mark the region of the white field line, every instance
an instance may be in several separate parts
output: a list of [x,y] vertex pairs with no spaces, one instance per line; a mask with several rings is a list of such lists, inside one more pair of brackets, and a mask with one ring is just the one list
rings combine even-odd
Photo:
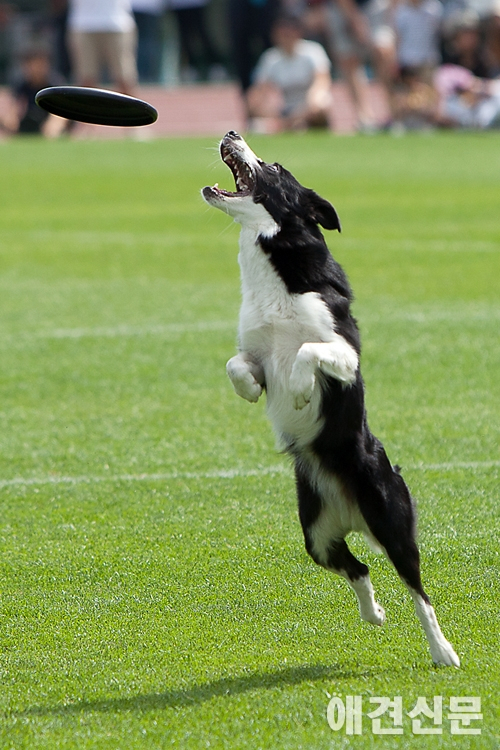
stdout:
[[[292,475],[292,467],[285,465],[276,465],[251,469],[233,469],[204,472],[177,472],[155,473],[125,474],[86,475],[74,476],[18,477],[0,480],[0,489],[8,487],[21,486],[52,485],[70,485],[127,482],[166,482],[176,480],[195,480],[234,479],[265,476],[284,473]],[[428,471],[481,470],[493,468],[500,468],[500,460],[493,461],[447,462],[432,464],[418,464],[405,466],[404,469],[411,471]]]
[[[148,335],[172,335],[192,332],[219,331],[232,329],[236,332],[237,324],[236,320],[215,320],[178,323],[141,325],[135,326],[126,324],[106,327],[58,328],[35,333],[32,338],[75,339],[90,337],[130,337]],[[390,323],[392,319],[417,323],[448,321],[462,325],[468,321],[486,321],[500,319],[500,308],[492,308],[484,311],[479,310],[459,313],[451,311],[400,311],[394,315],[394,310],[386,313],[368,314],[363,315],[363,322],[367,324],[374,322],[383,322]]]
[[186,237],[190,237],[189,231],[181,230],[174,232],[152,232],[140,233],[99,230],[95,231],[89,230],[52,230],[48,229],[40,230],[28,230],[16,229],[14,230],[3,230],[2,234],[7,237],[21,237],[26,240],[34,242],[40,241],[57,240],[85,245],[108,244],[108,243],[141,246],[149,244],[159,244],[163,246],[171,244],[173,238],[186,241]]
[[155,481],[229,479],[264,476],[273,474],[284,473],[289,469],[285,466],[275,465],[277,466],[264,467],[253,469],[233,469],[203,472],[177,472],[155,473],[125,474],[112,474],[92,476],[50,476],[46,477],[18,478],[0,480],[0,488],[18,485],[22,486],[56,484],[68,484],[72,485],[81,484],[89,484],[107,482],[132,482]]
[[493,460],[489,461],[468,461],[446,462],[431,464],[422,464],[424,463],[404,465],[402,467],[402,472],[406,469],[412,471],[416,471],[420,470],[425,471],[442,471],[465,470],[480,470],[492,468],[500,468],[500,460]]
[[135,325],[122,324],[115,326],[82,327],[49,329],[22,333],[17,335],[9,333],[5,334],[0,333],[0,345],[6,345],[13,344],[18,346],[29,341],[48,339],[71,339],[76,340],[86,338],[108,338],[154,336],[173,336],[191,332],[198,333],[232,330],[236,332],[237,324],[235,320],[214,320],[212,321],[199,321],[179,323]]
[[75,339],[87,337],[111,337],[130,336],[180,334],[190,332],[199,332],[225,330],[236,327],[235,321],[219,320],[213,321],[197,321],[190,323],[155,324],[138,326],[124,325],[105,327],[62,328],[39,332],[36,337],[43,338],[68,338]]
[[[492,240],[466,240],[448,239],[439,240],[421,239],[411,240],[403,239],[389,239],[384,241],[384,247],[389,250],[394,251],[443,252],[464,252],[468,254],[477,253],[498,253],[500,250],[500,243]],[[364,250],[379,245],[378,241],[364,237],[365,238],[344,237],[341,243],[357,250]]]
[[416,323],[431,323],[448,322],[455,323],[462,327],[464,323],[484,322],[491,322],[500,320],[500,308],[491,306],[482,310],[477,309],[467,310],[440,310],[422,311],[408,310],[380,309],[374,313],[364,309],[360,306],[360,310],[355,312],[355,316],[359,316],[361,325],[368,325],[371,323],[383,323],[387,325],[394,321]]
[[[3,230],[2,234],[7,238],[14,237],[21,237],[25,240],[33,242],[46,241],[59,241],[77,244],[81,246],[90,246],[93,250],[95,245],[114,244],[137,246],[156,244],[163,246],[172,244],[172,241],[188,241],[191,234],[185,230],[180,230],[174,233],[157,232],[141,233],[99,230],[31,230],[15,229],[17,230]],[[387,249],[398,251],[459,252],[473,253],[490,252],[499,252],[500,244],[493,240],[449,239],[411,239],[400,238],[384,240],[384,245]],[[366,237],[340,237],[341,245],[361,250],[378,245],[379,241]]]

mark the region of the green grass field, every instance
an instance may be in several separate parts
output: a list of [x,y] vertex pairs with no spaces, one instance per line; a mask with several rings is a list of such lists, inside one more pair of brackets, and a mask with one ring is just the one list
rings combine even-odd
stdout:
[[[292,474],[286,459],[277,454],[263,403],[252,405],[237,399],[225,374],[225,362],[234,353],[239,294],[236,225],[203,203],[198,189],[217,181],[228,188],[232,180],[209,139],[138,142],[46,142],[27,140],[0,144],[0,676],[0,749],[150,750],[158,748],[252,750],[327,750],[341,748],[498,748],[500,727],[498,451],[500,440],[500,139],[496,136],[442,134],[431,137],[336,138],[328,135],[253,137],[250,144],[265,159],[282,161],[303,182],[334,202],[343,223],[343,235],[331,234],[328,244],[348,273],[356,294],[355,310],[364,339],[363,364],[371,426],[404,473],[418,502],[423,578],[443,629],[463,661],[461,670],[434,668],[410,599],[390,564],[354,537],[352,547],[370,566],[377,597],[388,613],[381,629],[360,622],[354,597],[345,582],[314,566],[305,553],[296,510]],[[361,696],[364,716],[359,737],[330,729],[325,712],[332,696]],[[402,696],[404,735],[377,735],[367,714],[376,707],[369,698]],[[481,697],[481,735],[451,735],[450,697]],[[415,735],[408,714],[422,696],[432,705],[434,695],[443,697],[442,735]]]

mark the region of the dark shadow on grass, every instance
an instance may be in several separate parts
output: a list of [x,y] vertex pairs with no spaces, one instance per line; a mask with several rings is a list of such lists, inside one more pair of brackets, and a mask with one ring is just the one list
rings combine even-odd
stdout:
[[344,671],[337,665],[310,665],[308,666],[290,667],[275,672],[250,674],[237,677],[222,678],[205,684],[158,693],[120,698],[114,698],[91,701],[81,701],[69,704],[56,706],[35,706],[19,712],[11,712],[11,716],[19,717],[38,716],[66,716],[97,712],[98,713],[144,712],[199,704],[217,697],[237,695],[255,690],[263,690],[298,685],[304,682],[313,682],[329,678],[333,680],[354,678],[370,674],[372,670]]

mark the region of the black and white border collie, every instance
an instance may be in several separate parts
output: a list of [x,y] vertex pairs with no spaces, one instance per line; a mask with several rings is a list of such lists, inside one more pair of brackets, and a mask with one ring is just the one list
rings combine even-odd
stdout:
[[220,143],[221,158],[233,173],[237,191],[229,192],[215,187],[204,187],[202,194],[206,202],[233,217],[241,225],[239,261],[241,270],[242,296],[239,325],[239,353],[227,362],[227,372],[238,396],[255,403],[266,390],[268,415],[276,432],[279,446],[294,458],[299,511],[307,551],[317,564],[346,578],[358,598],[361,619],[382,626],[386,614],[375,598],[367,566],[353,556],[344,539],[352,531],[362,532],[374,548],[383,549],[411,594],[435,664],[460,666],[459,658],[442,633],[420,577],[418,548],[415,539],[415,514],[413,501],[398,468],[391,465],[382,445],[368,427],[364,403],[364,386],[359,367],[360,341],[357,325],[350,311],[352,295],[345,273],[329,252],[318,224],[327,229],[340,231],[340,222],[333,206],[310,189],[303,187],[282,165],[262,162],[237,133],[230,131]]

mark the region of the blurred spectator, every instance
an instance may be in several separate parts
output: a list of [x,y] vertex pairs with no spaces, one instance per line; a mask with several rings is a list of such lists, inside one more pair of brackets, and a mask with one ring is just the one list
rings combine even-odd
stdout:
[[271,46],[271,30],[278,13],[280,5],[279,0],[228,0],[229,22],[229,29],[231,44],[231,55],[234,69],[244,95],[248,90],[252,81],[252,72],[261,54]]
[[473,7],[474,0],[470,1],[471,0],[441,0],[443,7],[443,19],[446,20],[448,16],[458,11],[470,10],[474,10],[474,12],[478,12]]
[[139,81],[143,83],[158,83],[160,76],[162,49],[162,17],[166,4],[166,0],[132,0],[132,8],[137,28],[138,37],[137,42],[137,66]]
[[441,42],[440,31],[443,14],[443,6],[439,0],[403,0],[396,7],[394,13],[394,25],[397,37],[397,58],[399,73],[395,82],[391,98],[392,121],[390,130],[395,135],[407,130],[427,129],[436,123],[438,107],[438,96],[433,84],[434,73],[441,59]]
[[439,121],[443,126],[480,129],[500,128],[500,80],[489,80],[478,78],[468,69],[454,65],[442,65],[436,73],[435,84],[440,96]]
[[303,39],[301,22],[295,16],[283,16],[278,19],[273,27],[272,36],[275,46],[264,52],[258,63],[255,73],[255,84],[248,90],[248,107],[250,116],[256,118],[272,118],[278,121],[281,130],[300,129],[312,126],[324,127],[328,125],[328,115],[331,102],[330,93],[331,89],[330,62],[325,50],[319,43]]
[[488,77],[489,73],[485,58],[484,48],[481,43],[480,22],[478,14],[471,10],[458,10],[449,14],[445,19],[443,26],[443,34],[444,62],[465,67],[479,77]]
[[304,26],[306,38],[319,42],[328,50],[330,42],[326,9],[328,0],[307,0],[306,6],[301,0],[296,1],[292,0],[282,0],[286,12],[300,16]]
[[486,30],[485,57],[488,67],[490,77],[500,77],[500,0],[496,0],[492,7],[490,12],[486,20]]
[[366,62],[371,62],[378,78],[383,85],[389,98],[390,89],[397,73],[395,35],[390,16],[391,12],[390,0],[330,0],[327,5],[328,23],[333,56],[348,86],[358,116],[358,126],[361,130],[370,131],[376,127],[374,115],[372,109],[369,85],[365,67]]
[[69,0],[69,14],[68,18],[69,44],[77,84],[84,86],[96,86],[104,80],[104,70],[118,91],[131,95],[137,80],[136,57],[136,27],[131,6],[131,0]]
[[34,50],[25,54],[22,60],[22,77],[12,86],[12,94],[14,105],[10,111],[10,117],[2,123],[4,130],[13,134],[30,135],[44,135],[54,137],[63,132],[67,126],[67,121],[49,114],[35,103],[35,95],[41,89],[49,86],[58,85],[61,81],[59,77],[51,72],[49,54],[43,50]]
[[207,26],[205,10],[209,0],[168,0],[168,6],[173,12],[177,20],[181,49],[181,75],[183,67],[187,72],[186,76],[188,80],[202,79],[219,80],[225,76],[221,54],[217,50]]
[[10,42],[9,25],[13,12],[13,8],[10,4],[4,3],[0,3],[0,84],[5,83],[10,61]]
[[422,77],[426,82],[431,83],[433,73],[440,61],[440,29],[443,12],[443,7],[439,0],[404,0],[395,10],[394,21],[397,37],[397,57],[400,68],[410,67]]
[[439,97],[434,85],[423,80],[419,68],[404,67],[400,69],[399,82],[395,85],[392,100],[392,108],[393,120],[391,126],[391,132],[396,135],[401,134],[407,130],[427,130],[436,124],[438,112]]
[[71,63],[67,43],[68,0],[51,0],[50,5],[50,17],[54,37],[53,46],[53,68],[66,80],[70,80],[71,76]]

